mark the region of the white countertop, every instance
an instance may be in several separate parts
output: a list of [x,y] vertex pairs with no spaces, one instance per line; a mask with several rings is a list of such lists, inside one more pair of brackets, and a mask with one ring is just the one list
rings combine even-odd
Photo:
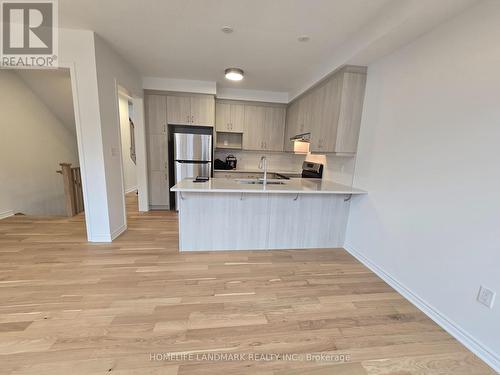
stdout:
[[[254,168],[246,168],[244,169],[236,169],[226,170],[214,169],[214,172],[235,173],[264,173],[262,169]],[[300,176],[302,172],[300,171],[292,171],[288,170],[288,171],[276,169],[268,169],[268,173],[280,174],[287,175],[287,174],[296,175]]]
[[237,179],[219,178],[213,178],[206,182],[198,183],[193,182],[193,178],[189,178],[183,180],[171,188],[171,191],[178,192],[215,193],[262,193],[285,194],[368,194],[365,191],[340,184],[331,181],[318,179],[293,178],[288,180],[281,180],[285,184],[274,185],[250,184],[240,183]]

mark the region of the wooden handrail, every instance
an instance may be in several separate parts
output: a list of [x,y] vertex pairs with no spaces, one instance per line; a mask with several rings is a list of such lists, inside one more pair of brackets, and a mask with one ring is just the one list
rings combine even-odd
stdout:
[[70,163],[60,163],[61,170],[55,172],[63,175],[63,179],[65,196],[65,201],[66,213],[69,218],[76,215],[84,210],[83,197],[80,169],[79,167],[72,168]]

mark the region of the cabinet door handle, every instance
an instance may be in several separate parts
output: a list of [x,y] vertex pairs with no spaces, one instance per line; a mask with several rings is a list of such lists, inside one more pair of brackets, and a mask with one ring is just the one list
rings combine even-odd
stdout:
[[191,123],[194,123],[194,116],[191,116]]

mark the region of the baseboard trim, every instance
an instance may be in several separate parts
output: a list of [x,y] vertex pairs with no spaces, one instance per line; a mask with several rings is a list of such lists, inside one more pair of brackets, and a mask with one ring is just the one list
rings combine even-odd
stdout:
[[14,216],[14,211],[12,210],[6,210],[4,211],[0,211],[0,220],[3,219],[13,216]]
[[104,234],[100,235],[91,235],[88,237],[88,241],[90,242],[97,243],[108,243],[112,242],[111,235],[107,234]]
[[130,188],[125,190],[125,194],[127,194],[138,190],[137,186]]
[[149,205],[149,210],[153,211],[156,210],[170,210],[170,209],[169,205]]
[[111,241],[113,241],[115,239],[127,230],[127,226],[128,225],[124,224],[123,225],[111,233]]
[[110,234],[106,234],[94,235],[88,237],[88,241],[90,242],[101,243],[110,243],[124,232],[127,230],[127,226],[128,225],[124,224]]
[[364,256],[351,245],[346,243],[343,248],[359,261],[371,270],[418,308],[425,314],[476,355],[496,371],[500,373],[500,358],[492,350],[475,339],[457,324],[442,314],[436,309],[421,298],[413,293],[410,289],[391,276],[380,267],[369,259]]

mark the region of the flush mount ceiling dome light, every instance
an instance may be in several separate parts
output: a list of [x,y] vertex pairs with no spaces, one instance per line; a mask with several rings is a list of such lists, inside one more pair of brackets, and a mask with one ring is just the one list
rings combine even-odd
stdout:
[[221,31],[227,34],[229,34],[233,32],[234,31],[232,26],[228,25],[227,26],[223,26],[221,29]]
[[244,71],[242,69],[236,68],[227,68],[225,71],[225,78],[229,80],[235,81],[239,81],[243,79],[244,75]]

